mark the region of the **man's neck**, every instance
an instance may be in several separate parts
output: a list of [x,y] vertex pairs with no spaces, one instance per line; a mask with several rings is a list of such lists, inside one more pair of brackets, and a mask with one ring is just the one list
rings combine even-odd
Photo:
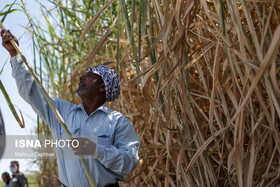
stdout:
[[106,97],[105,92],[104,94],[96,95],[83,95],[79,97],[82,99],[82,103],[86,112],[88,115],[88,116],[98,108],[103,105],[106,101]]
[[95,102],[89,103],[83,101],[83,103],[82,103],[86,112],[88,115],[88,116],[98,108],[104,104],[105,103],[99,103]]
[[19,170],[17,171],[11,175],[13,176],[13,177],[17,175],[19,172]]

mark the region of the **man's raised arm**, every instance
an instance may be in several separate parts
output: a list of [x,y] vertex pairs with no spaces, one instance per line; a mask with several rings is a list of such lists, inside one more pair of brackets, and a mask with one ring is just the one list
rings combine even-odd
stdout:
[[[56,118],[55,117],[49,106],[40,89],[34,80],[31,74],[28,70],[23,61],[21,57],[13,46],[10,41],[10,37],[7,33],[2,30],[1,29],[2,44],[4,48],[8,51],[11,56],[12,75],[16,82],[18,89],[19,93],[24,100],[31,105],[33,109],[51,128],[52,130],[56,130],[52,128],[59,128],[59,126],[55,127],[52,127],[51,125]],[[9,30],[8,32],[18,45],[18,41],[16,37],[12,35],[12,34]],[[55,99],[53,99],[54,103],[58,109],[59,111],[59,102]]]

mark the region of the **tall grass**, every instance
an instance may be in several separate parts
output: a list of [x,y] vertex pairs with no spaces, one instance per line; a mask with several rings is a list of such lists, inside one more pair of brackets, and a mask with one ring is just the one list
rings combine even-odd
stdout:
[[[133,122],[141,141],[139,166],[127,178],[123,186],[273,186],[279,185],[280,121],[279,79],[280,63],[279,53],[280,37],[280,5],[278,1],[253,1],[207,0],[163,1],[159,0],[129,1],[113,1],[111,5],[102,9],[108,1],[72,1],[49,0],[54,6],[49,10],[42,5],[42,20],[30,19],[30,24],[27,28],[33,35],[36,49],[40,54],[45,70],[38,69],[45,84],[50,84],[49,91],[55,96],[76,103],[81,102],[75,93],[79,77],[89,65],[108,64],[119,71],[122,82],[121,97],[109,106],[122,112]],[[41,125],[39,133],[44,129]]]

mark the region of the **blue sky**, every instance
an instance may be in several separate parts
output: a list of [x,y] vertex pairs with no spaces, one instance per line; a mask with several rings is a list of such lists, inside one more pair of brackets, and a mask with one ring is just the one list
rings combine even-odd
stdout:
[[[37,117],[30,106],[19,96],[16,85],[11,73],[11,67],[9,61],[10,57],[8,52],[0,45],[0,68],[2,68],[7,59],[8,60],[0,77],[9,95],[11,100],[22,112],[24,117],[25,123],[25,128],[23,129],[18,125],[11,112],[1,91],[0,93],[0,109],[1,109],[5,124],[6,135],[34,135],[37,124]],[[23,12],[18,11],[11,14],[9,14],[3,24],[4,24],[5,28],[10,30],[13,34],[19,38],[21,36],[19,43],[22,51],[25,56],[31,65],[33,64],[32,41],[30,35],[24,28],[28,23],[28,19]],[[35,170],[39,170],[37,166],[30,163],[34,160],[21,159],[17,161],[19,161],[20,165],[20,170],[24,173],[29,173]],[[29,12],[32,18],[38,18],[40,15],[40,8],[35,1],[26,0],[26,5]],[[5,171],[9,171],[10,159],[2,159],[0,162],[0,175]],[[14,2],[14,0],[0,0],[0,10],[6,6],[4,5],[10,4]],[[20,8],[18,5],[13,8]],[[39,2],[45,3],[45,0]],[[16,2],[20,4],[19,0]]]

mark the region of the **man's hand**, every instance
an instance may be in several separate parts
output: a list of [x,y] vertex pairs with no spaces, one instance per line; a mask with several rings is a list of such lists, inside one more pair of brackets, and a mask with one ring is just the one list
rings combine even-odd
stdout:
[[75,155],[93,155],[95,152],[96,148],[96,144],[90,141],[89,139],[85,138],[74,138],[71,140],[78,140],[79,142],[79,146],[76,148],[72,147],[72,151],[73,150]]
[[[5,32],[3,31],[5,30],[1,30],[2,43],[3,47],[7,49],[11,56],[12,57],[17,55],[18,53],[12,44],[10,40],[11,40],[10,36]],[[12,35],[10,31],[8,29],[8,32],[18,45],[19,45],[18,42],[17,38],[13,35]]]

